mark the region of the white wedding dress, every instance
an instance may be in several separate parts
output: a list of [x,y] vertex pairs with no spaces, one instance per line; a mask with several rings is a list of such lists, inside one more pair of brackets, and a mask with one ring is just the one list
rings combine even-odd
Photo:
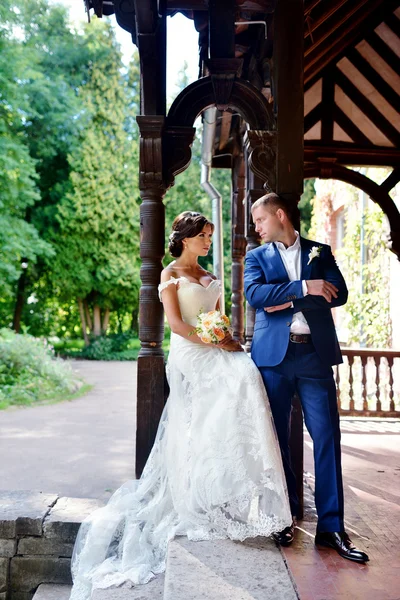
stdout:
[[[99,509],[83,522],[76,541],[72,561],[73,587],[70,600],[88,600],[95,588],[144,584],[165,570],[167,544],[174,536],[184,535],[193,540],[208,540],[228,538],[238,540],[258,536],[269,536],[291,524],[292,520],[279,448],[263,381],[254,362],[243,352],[227,352],[212,345],[202,346],[172,333],[167,372],[170,388],[170,395],[161,418],[155,443],[140,480],[129,481],[116,491],[105,507]],[[182,277],[177,279],[172,278],[159,286],[160,295],[167,285],[177,285],[182,319],[195,326],[197,313],[214,309],[220,294],[220,283],[213,280],[207,288]]]

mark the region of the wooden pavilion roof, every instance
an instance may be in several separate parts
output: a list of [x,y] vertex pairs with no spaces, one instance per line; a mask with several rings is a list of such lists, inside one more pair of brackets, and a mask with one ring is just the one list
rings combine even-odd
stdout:
[[[400,166],[400,2],[348,1],[331,2],[324,0],[317,2],[310,0],[306,5],[304,64],[305,94],[305,160],[310,162],[334,156],[343,164],[387,165]],[[325,20],[322,9],[325,4]]]
[[[305,161],[313,163],[323,160],[332,160],[349,165],[377,165],[400,166],[400,2],[387,0],[304,0],[304,82],[305,88],[304,137]],[[242,76],[252,82],[269,100],[273,100],[271,76],[273,39],[270,34],[275,2],[264,1],[237,0],[237,22],[248,20],[266,20],[267,40],[260,25],[257,30],[249,25],[236,25],[235,55],[244,59]],[[180,10],[189,17],[194,18],[199,34],[200,56],[207,54],[207,1],[183,2],[170,0],[166,3],[170,11]],[[221,113],[215,151],[215,167],[227,164],[226,154],[235,142],[238,123],[229,112]]]
[[[375,165],[400,166],[400,0],[304,0],[304,84],[305,88],[304,137],[305,162],[315,164],[322,161],[333,161],[345,165]],[[273,15],[277,0],[236,0],[235,56],[243,60],[241,76],[256,86],[272,104],[273,101]],[[165,0],[163,5],[170,17],[179,11],[192,20],[199,35],[199,76],[206,75],[209,38],[208,0]],[[214,166],[230,166],[229,154],[234,154],[241,125],[240,119],[228,111],[219,114],[215,151]],[[115,11],[119,24],[126,28],[122,8],[130,5],[138,20],[145,23],[158,8],[155,0],[84,0],[98,14],[111,14]],[[136,32],[132,31],[134,42]]]

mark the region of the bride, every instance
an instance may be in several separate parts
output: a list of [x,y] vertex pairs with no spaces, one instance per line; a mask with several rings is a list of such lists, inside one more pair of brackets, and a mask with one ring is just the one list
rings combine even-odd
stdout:
[[177,259],[162,271],[159,292],[172,333],[167,372],[170,389],[170,395],[161,418],[155,442],[141,478],[136,481],[129,481],[116,491],[105,507],[99,509],[83,522],[78,534],[72,560],[73,587],[70,600],[88,600],[95,588],[104,588],[126,584],[132,586],[146,583],[164,571],[168,541],[182,534],[192,540],[210,540],[227,538],[239,540],[257,536],[269,536],[291,525],[292,521],[279,447],[263,382],[256,366],[229,334],[219,344],[205,344],[194,332],[198,313],[219,309],[220,283],[198,264],[198,257],[207,255],[211,245],[214,226],[202,214],[185,211],[175,219],[169,245],[170,253]]

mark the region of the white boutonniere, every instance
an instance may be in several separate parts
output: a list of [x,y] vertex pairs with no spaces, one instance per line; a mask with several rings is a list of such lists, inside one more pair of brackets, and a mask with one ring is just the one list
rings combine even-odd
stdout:
[[309,265],[312,261],[315,258],[319,258],[320,254],[322,250],[322,246],[313,246],[309,254],[309,259],[307,265]]

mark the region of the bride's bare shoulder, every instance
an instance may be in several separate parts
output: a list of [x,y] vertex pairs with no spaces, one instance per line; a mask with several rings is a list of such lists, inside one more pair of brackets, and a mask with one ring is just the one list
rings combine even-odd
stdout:
[[166,268],[165,267],[161,273],[160,281],[163,283],[168,281],[171,279],[178,279],[180,276],[174,268],[172,262],[170,266],[169,264]]

